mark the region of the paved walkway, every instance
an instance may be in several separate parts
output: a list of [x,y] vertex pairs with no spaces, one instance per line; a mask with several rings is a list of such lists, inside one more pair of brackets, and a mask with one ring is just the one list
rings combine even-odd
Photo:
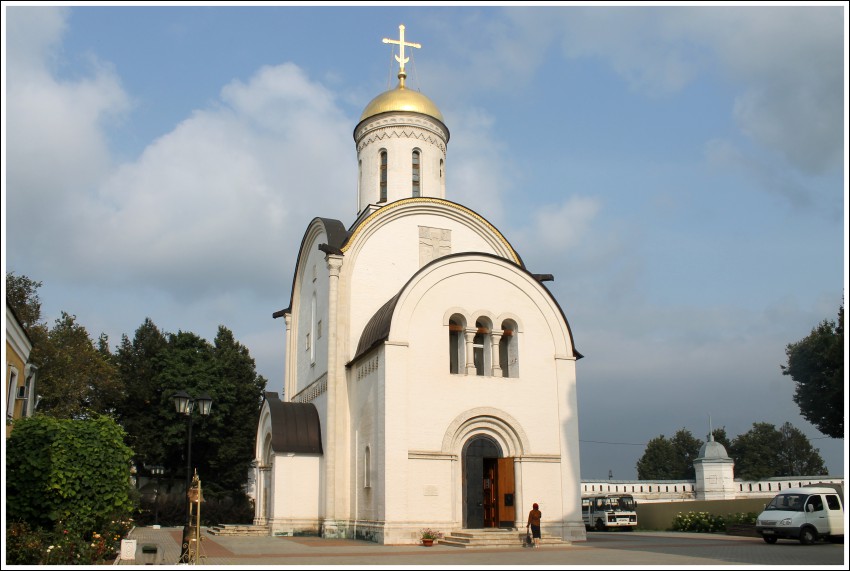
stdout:
[[[325,539],[317,537],[255,536],[212,536],[202,527],[200,555],[200,565],[237,565],[241,566],[290,565],[353,566],[403,565],[407,566],[499,564],[502,558],[511,554],[531,557],[543,565],[547,559],[553,564],[564,559],[545,552],[563,549],[570,546],[547,547],[535,550],[522,548],[510,549],[480,549],[470,550],[436,544],[430,547],[415,545],[381,545],[368,541],[345,539]],[[135,559],[117,559],[115,564],[136,566],[157,565],[176,565],[180,558],[183,527],[154,528],[150,527],[136,527],[129,533],[128,538],[136,541]]]
[[[846,563],[846,546],[825,544],[803,547],[793,542],[770,546],[756,538],[706,534],[659,532],[606,533],[589,536],[589,541],[537,549],[517,548],[503,549],[463,549],[436,544],[432,547],[409,545],[387,546],[359,540],[322,539],[317,537],[249,536],[212,536],[203,527],[199,564],[210,566],[236,565],[242,567],[283,565],[331,567],[379,566],[456,568],[460,566],[511,568],[533,566],[580,567],[597,566],[632,567],[645,566],[653,568],[668,566],[678,568],[691,566],[747,565],[794,566],[841,565]],[[175,566],[179,562],[182,527],[162,528],[133,528],[128,537],[137,541],[134,559],[117,559],[115,564],[132,566],[163,565]]]

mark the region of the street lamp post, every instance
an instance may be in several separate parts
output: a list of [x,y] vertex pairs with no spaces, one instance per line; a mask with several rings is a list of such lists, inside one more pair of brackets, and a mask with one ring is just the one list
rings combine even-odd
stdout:
[[191,459],[192,439],[193,411],[197,402],[199,414],[204,417],[209,415],[213,400],[210,396],[205,393],[196,398],[191,397],[185,390],[180,390],[172,396],[175,407],[177,413],[187,416],[187,453],[186,476],[186,525],[184,528],[184,551],[186,548],[186,543],[185,538],[192,525],[191,518],[189,492],[191,484]]
[[160,482],[160,478],[164,473],[164,467],[160,465],[156,465],[151,467],[151,472],[155,477],[155,497],[154,501],[155,505],[155,518],[154,527],[159,529],[158,518],[158,494]]

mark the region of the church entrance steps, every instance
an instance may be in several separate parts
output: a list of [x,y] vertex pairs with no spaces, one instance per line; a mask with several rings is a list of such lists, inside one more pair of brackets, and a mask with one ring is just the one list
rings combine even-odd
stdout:
[[[452,532],[436,542],[442,545],[471,549],[479,548],[512,548],[523,547],[526,534],[525,530],[518,530],[514,528],[486,528],[484,529],[465,529]],[[563,540],[559,537],[551,534],[541,533],[541,547],[570,545],[570,542]]]
[[212,535],[221,536],[270,536],[270,528],[266,525],[231,524],[222,524],[207,528],[207,532]]

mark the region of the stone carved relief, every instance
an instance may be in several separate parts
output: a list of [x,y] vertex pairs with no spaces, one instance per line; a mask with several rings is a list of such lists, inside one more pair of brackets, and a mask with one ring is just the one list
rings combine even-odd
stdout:
[[433,260],[451,253],[451,230],[419,226],[419,254],[420,268]]

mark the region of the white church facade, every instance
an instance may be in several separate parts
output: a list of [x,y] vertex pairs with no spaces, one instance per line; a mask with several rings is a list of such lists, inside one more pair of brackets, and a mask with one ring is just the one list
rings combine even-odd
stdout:
[[531,272],[501,232],[470,207],[450,201],[446,182],[448,129],[438,108],[430,99],[405,85],[404,50],[420,46],[406,42],[402,26],[399,44],[399,85],[370,101],[354,130],[358,167],[358,210],[351,225],[318,216],[307,227],[298,253],[289,307],[274,314],[286,324],[286,360],[282,394],[267,391],[261,410],[255,449],[255,524],[268,526],[271,534],[316,534],[326,537],[355,537],[388,544],[416,543],[424,526],[446,533],[463,529],[524,527],[532,502],[541,505],[543,531],[570,541],[583,540],[575,363],[580,359],[565,313],[544,284],[551,276]]

